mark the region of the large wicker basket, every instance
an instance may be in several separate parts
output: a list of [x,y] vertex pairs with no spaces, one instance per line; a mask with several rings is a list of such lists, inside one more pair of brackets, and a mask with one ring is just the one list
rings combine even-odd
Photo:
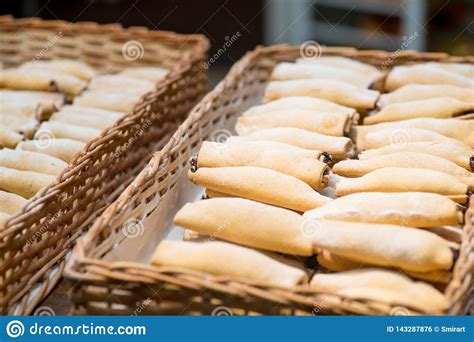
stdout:
[[[274,315],[343,314],[386,315],[397,307],[380,302],[355,300],[338,296],[319,293],[302,287],[286,289],[242,282],[226,277],[214,277],[167,267],[156,267],[145,263],[160,240],[170,233],[173,216],[185,202],[196,198],[195,187],[186,179],[187,163],[197,146],[205,139],[215,139],[226,127],[230,127],[240,113],[260,100],[264,87],[275,64],[284,60],[292,61],[299,57],[299,48],[284,45],[266,48],[259,47],[235,64],[226,78],[194,108],[187,120],[183,123],[170,141],[161,151],[156,153],[148,165],[113,205],[103,213],[86,235],[78,241],[65,274],[76,284],[73,291],[73,313],[83,315],[138,314],[168,315],[193,314],[203,315],[220,314],[255,314]],[[460,255],[454,269],[453,278],[445,292],[451,304],[448,314],[465,314],[472,309],[472,295],[474,260],[474,232],[473,221],[474,203],[467,213]],[[445,54],[417,53],[412,51],[400,52],[395,60],[392,53],[380,51],[359,51],[348,48],[322,48],[322,54],[348,56],[379,66],[390,58],[397,64],[431,60],[446,61],[474,61],[472,57],[451,57]],[[131,220],[140,223],[142,231],[132,237],[124,232],[125,223]],[[421,313],[411,308],[407,308],[413,314]]]
[[[102,72],[116,72],[128,66],[159,66],[169,68],[171,72],[157,87],[156,91],[146,94],[132,112],[125,115],[112,126],[104,130],[99,137],[87,144],[84,149],[57,178],[55,182],[36,195],[19,214],[9,220],[0,233],[0,314],[29,314],[34,308],[52,289],[61,277],[75,240],[87,229],[93,221],[125,188],[148,162],[152,153],[164,145],[191,109],[207,91],[207,76],[203,67],[208,47],[208,40],[199,35],[181,35],[170,32],[149,31],[145,28],[124,29],[119,24],[101,25],[93,23],[69,23],[58,21],[44,21],[34,18],[16,20],[10,17],[0,17],[0,59],[7,68],[30,60],[65,58],[85,61]],[[142,49],[138,58],[124,58],[123,45],[131,41]]]

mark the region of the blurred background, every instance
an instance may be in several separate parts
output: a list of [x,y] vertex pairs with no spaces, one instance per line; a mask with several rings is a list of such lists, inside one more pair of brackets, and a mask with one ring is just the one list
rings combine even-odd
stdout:
[[152,29],[172,30],[181,33],[200,33],[206,35],[213,44],[209,55],[215,57],[210,65],[211,84],[216,84],[225,74],[230,66],[247,51],[260,44],[290,43],[298,44],[312,39],[321,44],[350,46],[362,49],[440,51],[458,55],[474,55],[474,0],[335,0],[202,0],[198,1],[182,0],[77,0],[73,1],[47,0],[0,0],[0,14],[11,14],[17,17],[37,16],[46,19],[59,19],[71,21],[93,21],[101,23],[118,22],[125,26],[146,26]]

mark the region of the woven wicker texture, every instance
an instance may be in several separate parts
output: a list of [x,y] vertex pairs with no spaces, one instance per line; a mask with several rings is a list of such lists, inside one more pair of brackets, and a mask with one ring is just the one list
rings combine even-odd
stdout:
[[[123,29],[119,24],[101,25],[93,23],[69,23],[58,21],[44,21],[34,18],[16,20],[10,17],[0,17],[0,59],[6,67],[13,67],[25,62],[40,59],[70,58],[87,62],[102,72],[115,72],[131,66],[160,66],[172,70],[158,86],[156,91],[146,94],[131,112],[121,118],[111,127],[104,130],[99,137],[88,143],[84,149],[57,178],[55,182],[36,195],[19,214],[10,219],[0,234],[0,313],[5,314],[30,314],[34,308],[52,289],[62,275],[66,260],[76,239],[88,228],[93,221],[123,190],[145,166],[152,153],[164,145],[192,107],[207,92],[207,76],[203,67],[208,47],[208,41],[200,35],[180,35],[170,32],[149,31],[145,28]],[[124,48],[131,41],[143,48],[142,56],[126,55]]]
[[[242,112],[259,101],[266,83],[274,66],[281,61],[292,61],[300,56],[299,48],[284,45],[265,48],[258,48],[248,54],[235,64],[225,79],[195,107],[187,119],[164,148],[155,154],[148,165],[120,197],[101,216],[86,235],[77,243],[65,275],[76,283],[73,293],[73,314],[104,315],[123,315],[136,314],[136,308],[140,305],[140,314],[166,315],[171,314],[211,315],[216,307],[225,306],[235,315],[263,314],[270,315],[351,314],[370,315],[389,315],[398,307],[375,301],[355,300],[333,295],[318,293],[303,287],[283,289],[242,282],[226,277],[215,277],[168,267],[159,267],[132,262],[106,261],[103,257],[125,239],[121,224],[132,218],[148,217],[164,206],[166,201],[180,196],[180,182],[188,182],[181,174],[188,169],[188,160],[197,146],[211,134],[236,118]],[[445,292],[450,302],[449,314],[465,314],[473,309],[472,297],[474,261],[474,233],[473,220],[474,204],[470,206],[466,221],[459,258],[454,268],[453,277]],[[324,48],[322,54],[348,56],[378,66],[394,57],[392,53],[381,51],[359,51],[348,48]],[[451,57],[445,54],[421,53],[406,51],[398,54],[390,65],[432,60],[445,61],[474,62],[472,57]],[[411,314],[422,314],[411,307],[407,307]],[[164,213],[160,213],[162,220],[166,219]]]

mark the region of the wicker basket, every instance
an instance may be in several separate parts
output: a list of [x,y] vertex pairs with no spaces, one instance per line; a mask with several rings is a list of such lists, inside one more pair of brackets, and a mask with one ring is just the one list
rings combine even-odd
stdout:
[[[34,18],[16,20],[10,17],[0,17],[0,61],[8,67],[36,59],[71,58],[87,62],[103,72],[118,71],[128,66],[162,66],[171,70],[167,77],[157,86],[157,90],[144,95],[133,111],[122,117],[111,127],[104,130],[99,137],[87,144],[84,149],[57,178],[55,182],[36,195],[19,214],[9,220],[4,229],[0,231],[0,314],[29,314],[34,308],[52,289],[61,277],[75,240],[89,227],[91,222],[118,196],[148,162],[152,152],[162,147],[183,120],[188,112],[207,91],[207,76],[203,67],[208,47],[208,40],[199,35],[181,35],[170,32],[149,31],[145,28],[123,29],[119,24],[101,25],[93,23],[78,23],[74,24],[58,21],[44,21]],[[126,60],[122,54],[122,45],[131,40],[143,47],[142,59]]]
[[[171,140],[161,151],[156,153],[148,165],[113,205],[106,210],[87,233],[77,243],[65,274],[76,284],[73,290],[73,313],[81,315],[178,314],[213,315],[224,306],[225,314],[303,315],[320,314],[347,314],[380,315],[390,314],[396,307],[381,302],[356,300],[333,295],[323,294],[302,287],[286,289],[242,282],[226,277],[215,277],[168,267],[156,267],[145,263],[159,241],[169,233],[173,216],[185,202],[196,199],[195,186],[187,180],[188,160],[202,140],[212,138],[225,127],[231,127],[236,117],[246,109],[258,102],[275,63],[286,60],[292,61],[299,57],[299,48],[284,45],[257,49],[249,53],[234,66],[226,78],[194,108],[187,120],[180,127]],[[453,278],[445,292],[451,304],[448,314],[464,314],[472,309],[472,281],[474,265],[474,232],[473,221],[474,203],[467,215],[460,255],[453,272]],[[379,66],[394,55],[381,51],[359,51],[347,48],[323,48],[322,54],[348,56]],[[410,51],[399,53],[393,64],[432,60],[447,61],[474,61],[472,57],[451,57],[445,54],[422,54]],[[141,222],[141,236],[132,238],[124,232],[124,223],[131,221]],[[411,308],[407,308],[414,314],[421,313]]]

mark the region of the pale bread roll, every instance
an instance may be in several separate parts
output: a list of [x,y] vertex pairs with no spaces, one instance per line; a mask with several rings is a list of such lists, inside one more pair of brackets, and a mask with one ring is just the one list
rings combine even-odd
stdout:
[[426,65],[442,69],[447,71],[456,73],[463,76],[471,78],[474,78],[474,64],[468,63],[452,63],[432,62],[428,62],[424,64]]
[[121,90],[134,89],[142,91],[144,93],[151,91],[156,88],[153,82],[147,80],[139,79],[121,75],[102,75],[94,78],[89,82],[88,89],[93,91],[98,90]]
[[0,114],[0,126],[5,128],[10,129],[18,133],[23,134],[28,137],[32,135],[38,123],[38,121],[34,119],[30,118],[26,118],[16,115]]
[[124,93],[125,92],[117,92],[95,91],[86,91],[79,96],[74,99],[73,105],[80,106],[94,107],[108,110],[112,111],[125,112],[131,112],[139,102],[141,99],[141,95]]
[[236,137],[231,137],[235,141],[273,141],[287,144],[306,149],[325,151],[329,153],[334,159],[339,160],[349,158],[354,154],[352,140],[346,137],[338,137],[320,134],[297,128],[287,127],[278,127],[274,128],[262,129],[244,136]]
[[0,230],[5,226],[7,221],[13,216],[11,215],[6,213],[0,212]]
[[20,66],[20,69],[27,69],[47,70],[59,72],[68,74],[79,78],[83,80],[89,80],[93,78],[96,74],[95,70],[91,67],[84,63],[79,61],[62,59],[58,60],[44,61],[37,61],[26,63]]
[[291,110],[278,110],[255,114],[244,114],[238,118],[235,127],[236,132],[240,135],[246,135],[262,129],[285,127],[298,128],[317,133],[334,136],[342,136],[350,131],[350,128],[353,122],[347,115],[342,114],[318,112],[296,108]]
[[220,193],[246,198],[273,205],[302,212],[328,204],[332,199],[321,195],[304,182],[294,177],[269,169],[247,166],[243,167],[232,167],[200,168],[195,172],[189,172],[188,177],[197,185]]
[[79,141],[68,139],[55,139],[50,142],[52,143],[42,143],[41,141],[33,140],[24,141],[20,143],[16,148],[20,150],[37,152],[51,156],[57,158],[66,162],[67,163],[71,162],[75,156],[79,154],[83,150],[85,143]]
[[23,138],[24,137],[20,134],[9,128],[0,126],[0,147],[14,148],[18,143],[20,143]]
[[128,68],[120,72],[118,75],[121,75],[141,79],[157,82],[163,80],[169,72],[169,70],[164,68],[156,67],[135,67],[131,68]]
[[304,218],[304,225],[314,226],[313,245],[314,249],[322,249],[353,260],[358,262],[387,267],[394,267],[409,271],[422,272],[450,270],[454,263],[454,254],[451,248],[458,248],[457,244],[447,241],[435,234],[421,229],[388,224],[380,224],[325,220],[327,219],[317,220],[309,218]]
[[56,112],[50,117],[49,122],[59,122],[93,128],[101,130],[113,125],[117,119],[112,119],[105,116],[92,115],[71,113],[66,113]]
[[329,175],[329,169],[327,165],[319,160],[328,160],[327,155],[318,151],[305,150],[293,146],[280,143],[270,142],[232,142],[223,145],[215,142],[203,142],[199,151],[197,162],[197,167],[217,167],[250,166],[259,167],[271,169],[297,178],[308,184],[315,189],[323,188],[327,186]]
[[355,222],[383,223],[424,228],[442,225],[455,225],[463,223],[463,214],[459,207],[455,202],[444,196],[432,193],[414,192],[388,193],[382,192],[368,192],[364,193],[356,193],[341,197],[315,209],[306,212],[303,216],[315,219],[324,219]]
[[474,103],[463,102],[449,97],[438,97],[436,98],[418,100],[388,105],[373,115],[365,117],[364,124],[375,124],[379,123],[405,120],[409,119],[426,117],[430,118],[450,118],[474,111]]
[[344,179],[336,184],[336,192],[337,196],[344,196],[352,193],[363,192],[425,192],[441,194],[448,197],[454,201],[460,203],[466,203],[467,199],[468,186],[451,175],[441,172],[417,168],[390,168],[386,167],[373,171],[361,177]]
[[219,276],[227,276],[240,279],[260,282],[274,286],[291,287],[308,281],[306,273],[300,269],[288,266],[252,249],[224,242],[190,242],[162,241],[158,246],[154,254],[151,259],[151,263],[160,266],[168,266],[184,268]]
[[298,96],[289,96],[291,97],[286,97],[260,105],[251,107],[242,114],[253,114],[264,113],[273,111],[292,110],[296,108],[306,110],[318,112],[331,113],[348,116],[349,117],[356,122],[359,117],[357,112],[354,108],[343,106],[327,100],[312,97]]
[[117,119],[125,113],[123,112],[111,111],[103,109],[92,107],[81,106],[71,105],[66,105],[61,108],[60,112],[65,113],[77,113],[75,114],[81,113],[79,114],[93,115],[111,117],[117,118]]
[[366,136],[358,142],[361,144],[356,147],[361,150],[371,150],[393,145],[396,148],[402,148],[412,143],[423,142],[427,142],[448,143],[452,145],[456,145],[463,150],[471,149],[471,147],[460,141],[440,134],[436,132],[426,129],[405,127],[407,128],[389,128],[377,130],[373,132],[368,132]]
[[313,255],[311,238],[305,235],[302,226],[303,221],[302,216],[290,210],[280,208],[241,198],[214,198],[187,204],[179,210],[174,219],[174,224],[210,236],[215,239],[220,239],[260,249],[296,255],[308,256]]
[[239,197],[228,194],[216,191],[210,189],[206,189],[204,195],[203,194],[203,199],[211,198],[226,197]]
[[[329,270],[339,272],[354,270],[367,269],[367,265],[352,260],[348,258],[342,257],[333,253],[329,253],[328,251],[321,251],[317,256],[317,260],[319,264]],[[452,272],[448,271],[417,272],[411,272],[405,271],[404,273],[415,279],[419,279],[430,282],[446,284],[449,282],[452,276]],[[395,269],[392,269],[394,271],[401,272]]]
[[0,189],[9,192],[16,194],[28,199],[34,196],[38,191],[52,183],[55,179],[55,176],[29,171],[22,171],[0,166]]
[[67,167],[67,163],[54,157],[44,154],[36,152],[9,149],[5,148],[0,150],[0,166],[6,167],[18,170],[28,171],[32,171],[45,174],[57,175]]
[[388,155],[393,153],[406,152],[418,152],[437,156],[450,161],[468,170],[472,170],[472,166],[474,165],[474,150],[467,146],[454,140],[454,141],[437,142],[433,141],[409,142],[405,144],[401,143],[388,145],[380,148],[365,151],[359,154],[359,160],[365,160],[384,155]]
[[429,84],[452,85],[459,87],[467,88],[473,90],[474,88],[474,80],[464,76],[443,69],[421,64],[415,64],[417,65],[403,66],[396,66],[388,73],[385,83],[385,89],[388,91],[392,91],[408,84]]
[[399,272],[379,269],[364,269],[330,274],[316,274],[312,279],[310,283],[311,288],[323,293],[334,294],[349,298],[356,299],[379,301],[389,304],[410,308],[426,313],[444,313],[449,307],[449,301],[443,294],[433,287],[423,282],[417,282],[413,281]]
[[56,93],[40,91],[30,91],[8,90],[4,89],[0,91],[0,103],[9,104],[27,104],[36,106],[40,105],[42,109],[44,114],[49,114],[58,109],[61,108],[64,103],[65,99],[64,95],[60,93]]
[[26,205],[27,201],[26,199],[18,195],[11,193],[3,191],[0,191],[0,212],[1,212],[12,215],[17,213],[21,211],[24,206]]
[[281,98],[291,96],[306,96],[324,99],[334,102],[338,104],[364,110],[373,109],[379,96],[379,92],[374,90],[362,89],[339,81],[313,79],[309,80],[273,81],[267,85],[263,102],[269,102]]
[[4,103],[0,102],[0,113],[19,116],[27,118],[31,118],[40,119],[43,111],[41,107],[40,103],[28,103],[8,102]]
[[339,56],[320,56],[317,58],[298,58],[295,63],[302,64],[325,65],[342,69],[353,72],[359,74],[372,77],[374,79],[378,78],[382,76],[382,72],[374,66],[366,63],[361,62],[355,59]]
[[369,77],[354,73],[346,70],[325,65],[309,64],[299,64],[283,62],[277,65],[273,70],[270,79],[280,81],[303,79],[320,79],[335,80],[343,82],[362,88],[367,88],[372,84],[373,80]]
[[395,128],[403,130],[409,128],[417,128],[430,130],[440,134],[460,141],[473,148],[474,148],[474,134],[471,133],[474,131],[474,120],[445,119],[429,118],[416,118],[418,119],[413,119],[394,122],[380,123],[381,124],[358,126],[353,126],[356,139],[357,148],[360,149],[360,146],[364,147],[364,141],[366,136],[369,132],[373,132],[384,129]]
[[377,106],[383,107],[390,104],[434,98],[439,97],[448,97],[456,99],[463,102],[474,103],[474,95],[471,89],[463,88],[450,85],[433,85],[409,84],[389,93],[382,94],[379,99]]
[[42,131],[51,132],[54,138],[63,138],[80,141],[86,143],[94,139],[99,136],[101,131],[93,128],[75,125],[58,122],[43,122],[34,137],[40,139]]
[[474,174],[454,163],[448,160],[436,156],[423,153],[413,152],[400,152],[386,155],[377,156],[366,160],[344,160],[337,163],[333,166],[332,171],[336,174],[346,177],[359,177],[378,169],[389,167],[414,168],[428,169],[449,174],[454,176],[469,186],[471,189],[474,188]]

